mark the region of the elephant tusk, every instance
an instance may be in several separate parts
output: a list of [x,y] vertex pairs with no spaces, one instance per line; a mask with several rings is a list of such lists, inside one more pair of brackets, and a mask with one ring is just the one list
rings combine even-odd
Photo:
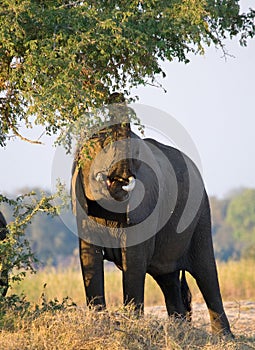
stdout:
[[136,182],[135,178],[132,176],[130,177],[129,178],[129,184],[125,186],[122,186],[122,189],[127,192],[130,192],[134,189]]

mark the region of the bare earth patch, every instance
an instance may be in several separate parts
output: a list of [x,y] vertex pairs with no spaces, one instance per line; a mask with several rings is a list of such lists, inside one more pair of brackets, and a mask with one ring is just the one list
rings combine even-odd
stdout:
[[[255,302],[249,301],[236,301],[231,302],[229,301],[224,303],[225,311],[228,317],[230,324],[232,332],[237,336],[247,336],[255,339]],[[208,311],[205,303],[192,303],[192,324],[196,327],[204,329],[206,331],[210,332],[210,323]],[[145,314],[155,314],[161,317],[167,317],[167,314],[165,306],[154,306],[150,307],[146,307]]]

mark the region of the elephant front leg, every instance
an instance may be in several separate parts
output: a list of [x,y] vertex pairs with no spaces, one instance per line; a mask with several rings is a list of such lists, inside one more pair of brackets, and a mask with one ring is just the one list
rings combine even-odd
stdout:
[[124,305],[133,304],[135,308],[135,312],[138,314],[142,314],[144,309],[144,289],[146,270],[144,266],[145,265],[144,256],[138,252],[135,251],[138,250],[132,247],[124,251],[124,254],[122,254],[123,264],[123,297]]
[[87,303],[90,307],[95,306],[98,310],[102,309],[106,307],[104,292],[104,278],[103,257],[102,248],[96,246],[88,243],[81,239],[79,239],[80,260],[81,264],[83,278],[86,295],[86,299]]
[[128,270],[123,272],[123,297],[124,305],[133,304],[135,308],[135,312],[138,314],[143,314],[144,308],[144,293],[145,273],[143,272],[136,271],[132,271]]

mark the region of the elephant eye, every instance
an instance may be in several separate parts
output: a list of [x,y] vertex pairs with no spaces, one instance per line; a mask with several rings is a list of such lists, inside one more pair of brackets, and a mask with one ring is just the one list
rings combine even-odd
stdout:
[[100,182],[105,180],[105,176],[102,172],[98,172],[95,177],[96,181]]

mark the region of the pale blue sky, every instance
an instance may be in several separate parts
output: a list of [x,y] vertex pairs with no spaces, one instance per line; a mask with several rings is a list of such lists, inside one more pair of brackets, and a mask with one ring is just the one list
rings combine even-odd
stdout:
[[235,55],[224,60],[221,52],[212,48],[208,49],[204,57],[193,57],[192,63],[185,65],[177,63],[169,63],[165,65],[167,72],[167,77],[163,85],[167,90],[166,94],[157,89],[139,88],[140,103],[148,104],[168,112],[179,121],[188,132],[197,146],[202,162],[204,180],[209,193],[221,196],[226,194],[232,189],[239,187],[255,187],[255,138],[254,134],[255,126],[255,40],[249,42],[248,47],[242,48],[235,42],[228,42],[227,46],[230,54]]
[[[227,42],[227,47],[230,54],[234,56],[227,59],[222,58],[222,52],[213,48],[208,49],[205,56],[193,56],[190,64],[186,65],[176,62],[163,64],[168,77],[162,81],[167,93],[158,88],[146,87],[139,88],[135,92],[140,98],[139,103],[153,106],[170,114],[186,129],[196,145],[202,161],[203,175],[209,195],[225,196],[230,190],[240,187],[255,187],[255,107],[255,40],[250,40],[247,48],[241,48],[236,41]],[[0,177],[0,192],[13,192],[25,186],[33,187],[37,186],[47,189],[51,189],[51,168],[55,150],[51,144],[53,140],[45,136],[41,140],[46,143],[42,146],[28,144],[19,140],[10,141],[5,149],[0,149],[1,168]],[[37,129],[29,132],[35,139],[41,134],[41,130]],[[247,5],[252,2],[246,0]]]

